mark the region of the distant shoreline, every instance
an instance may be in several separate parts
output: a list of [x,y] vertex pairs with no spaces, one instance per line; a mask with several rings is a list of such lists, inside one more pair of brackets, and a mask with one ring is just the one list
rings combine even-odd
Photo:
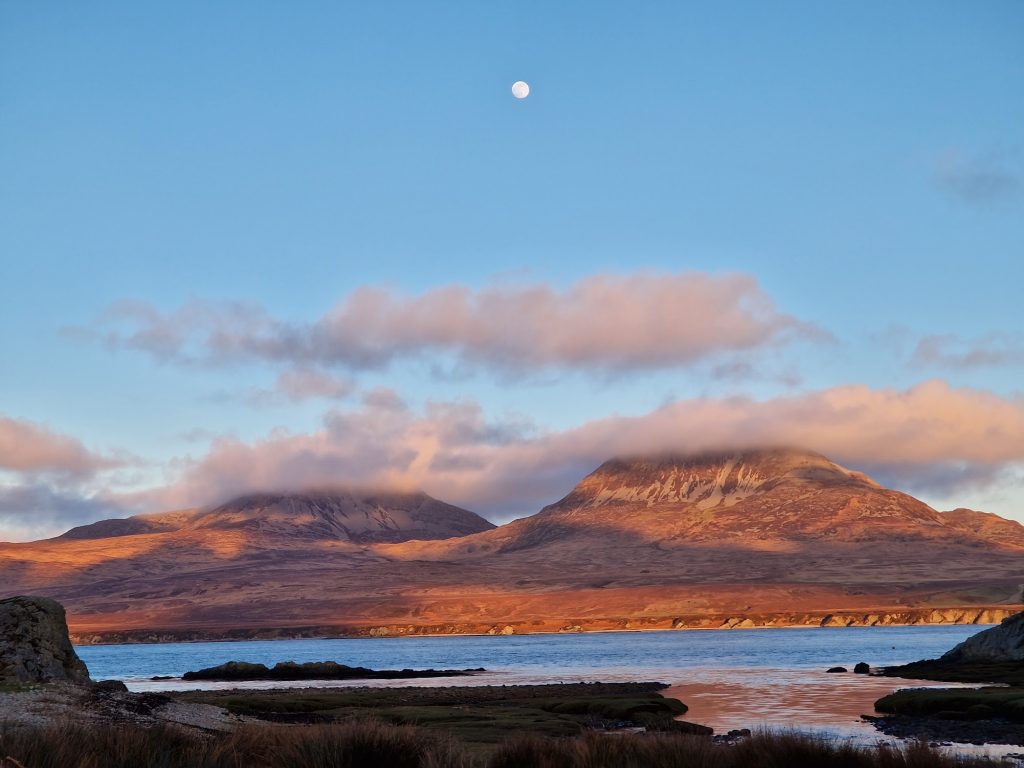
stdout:
[[549,634],[581,634],[678,630],[825,628],[885,626],[990,625],[1020,612],[1020,606],[999,606],[928,608],[868,611],[820,611],[773,613],[735,613],[693,616],[550,620],[429,624],[390,623],[375,625],[315,625],[261,628],[130,629],[94,630],[72,628],[71,640],[79,646],[137,644],[289,640],[304,639],[357,639],[410,637],[499,636]]

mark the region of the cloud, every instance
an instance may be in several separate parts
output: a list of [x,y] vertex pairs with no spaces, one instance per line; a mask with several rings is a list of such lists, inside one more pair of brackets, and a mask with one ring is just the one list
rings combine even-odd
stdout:
[[276,404],[281,402],[298,403],[316,399],[331,400],[344,400],[356,392],[356,384],[351,378],[335,376],[317,369],[301,367],[283,371],[277,378],[272,389],[253,389],[246,394],[245,400],[258,407]]
[[761,400],[745,397],[700,398],[670,402],[642,416],[601,418],[561,431],[544,430],[525,420],[489,418],[475,402],[431,402],[419,410],[408,406],[390,389],[368,392],[360,406],[327,411],[319,429],[305,434],[278,429],[251,443],[234,437],[217,437],[203,455],[178,458],[167,467],[179,473],[170,485],[126,493],[103,488],[54,490],[44,483],[30,482],[0,487],[0,540],[49,535],[101,517],[214,504],[245,492],[345,485],[422,491],[487,515],[498,521],[532,513],[568,492],[581,477],[612,456],[784,446],[812,449],[901,490],[953,497],[954,493],[990,489],[1024,465],[1024,398],[1005,398],[980,389],[955,388],[935,379],[903,390],[851,385]]
[[960,369],[1024,364],[1024,336],[1019,334],[992,333],[973,339],[964,339],[956,335],[933,335],[922,338],[917,344],[912,357],[914,363],[921,365],[941,366]]
[[854,468],[898,479],[907,490],[949,489],[951,478],[963,484],[976,483],[1024,460],[1024,399],[1007,399],[982,390],[953,388],[941,381],[930,381],[903,391],[854,385],[764,400],[741,397],[675,401],[642,416],[601,418],[564,431],[543,431],[528,423],[490,420],[471,402],[433,403],[421,411],[370,404],[360,409],[330,411],[319,430],[304,435],[278,430],[253,443],[227,438],[216,441],[207,455],[187,461],[179,482],[150,496],[148,502],[169,507],[212,503],[245,491],[350,484],[424,490],[440,498],[499,518],[531,513],[567,492],[581,476],[612,456],[671,451],[687,452],[781,445],[814,449]]
[[782,345],[797,338],[821,340],[828,334],[779,310],[753,277],[745,274],[667,273],[644,272],[625,275],[601,274],[587,277],[560,291],[546,284],[506,285],[477,289],[451,284],[411,296],[380,288],[361,287],[343,298],[333,309],[311,323],[288,323],[253,305],[192,302],[167,313],[137,301],[113,306],[93,333],[113,347],[145,351],[160,360],[189,365],[212,365],[259,361],[296,366],[342,367],[352,370],[384,367],[396,359],[417,358],[436,364],[438,355],[449,355],[461,365],[482,366],[517,375],[545,368],[585,369],[612,372],[666,368]]
[[1019,189],[1019,180],[996,156],[986,156],[966,157],[953,150],[946,152],[940,159],[935,179],[937,184],[946,191],[964,201],[974,204],[986,204],[1014,196]]
[[393,389],[386,387],[377,387],[365,392],[362,397],[363,404],[371,408],[375,408],[400,411],[405,410],[408,406],[400,395]]
[[22,420],[0,415],[0,469],[29,474],[47,474],[59,476],[69,479],[89,477],[101,470],[117,466],[123,462],[113,457],[102,456],[89,450],[78,439],[54,432],[44,426],[28,420]]
[[132,513],[115,501],[99,496],[87,496],[72,492],[59,492],[48,486],[40,484],[0,486],[0,541],[23,541],[55,536],[73,527],[100,519],[123,516]]

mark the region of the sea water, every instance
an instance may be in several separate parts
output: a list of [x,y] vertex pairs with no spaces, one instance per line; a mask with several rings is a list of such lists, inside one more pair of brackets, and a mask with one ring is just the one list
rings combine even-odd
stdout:
[[[859,719],[861,714],[873,714],[873,701],[899,688],[941,684],[852,674],[853,665],[862,661],[876,668],[937,656],[986,627],[975,625],[944,626],[693,630],[494,636],[451,636],[365,639],[315,639],[80,646],[78,650],[95,679],[119,678],[135,691],[316,686],[427,686],[502,685],[592,681],[659,681],[671,686],[666,692],[690,706],[686,719],[712,726],[719,733],[735,728],[796,728],[818,730],[861,741],[880,738],[871,725]],[[332,661],[377,669],[484,668],[485,672],[466,677],[366,681],[238,682],[182,681],[181,674],[233,660],[272,665],[280,661]],[[832,666],[845,666],[851,674],[826,673]],[[154,681],[157,675],[172,679]]]

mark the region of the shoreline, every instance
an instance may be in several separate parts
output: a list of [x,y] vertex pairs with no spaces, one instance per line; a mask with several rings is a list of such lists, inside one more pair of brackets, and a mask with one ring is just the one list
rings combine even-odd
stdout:
[[579,634],[737,629],[796,629],[892,626],[993,625],[1021,611],[1017,606],[990,606],[884,609],[872,611],[817,611],[774,613],[737,613],[651,617],[516,621],[427,624],[391,623],[372,625],[311,625],[287,627],[176,629],[171,628],[106,630],[71,629],[72,643],[79,646],[291,640],[304,639],[356,639],[418,637],[476,637],[551,634]]

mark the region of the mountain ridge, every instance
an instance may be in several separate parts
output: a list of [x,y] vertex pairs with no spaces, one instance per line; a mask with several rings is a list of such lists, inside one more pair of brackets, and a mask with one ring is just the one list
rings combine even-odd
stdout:
[[[0,545],[0,582],[5,590],[50,595],[68,605],[76,633],[104,633],[160,631],[221,636],[273,627],[339,626],[347,631],[407,634],[417,631],[487,631],[508,626],[513,631],[558,631],[561,627],[766,626],[849,613],[853,622],[972,621],[1017,608],[1021,598],[1024,528],[1014,521],[964,509],[944,513],[813,452],[787,448],[710,454],[620,458],[605,462],[562,498],[533,515],[496,527],[463,509],[450,521],[452,506],[422,494],[404,494],[402,504],[365,494],[325,499],[316,494],[253,494],[216,507],[96,523],[94,529],[39,542]],[[468,520],[469,533],[443,537]]]

